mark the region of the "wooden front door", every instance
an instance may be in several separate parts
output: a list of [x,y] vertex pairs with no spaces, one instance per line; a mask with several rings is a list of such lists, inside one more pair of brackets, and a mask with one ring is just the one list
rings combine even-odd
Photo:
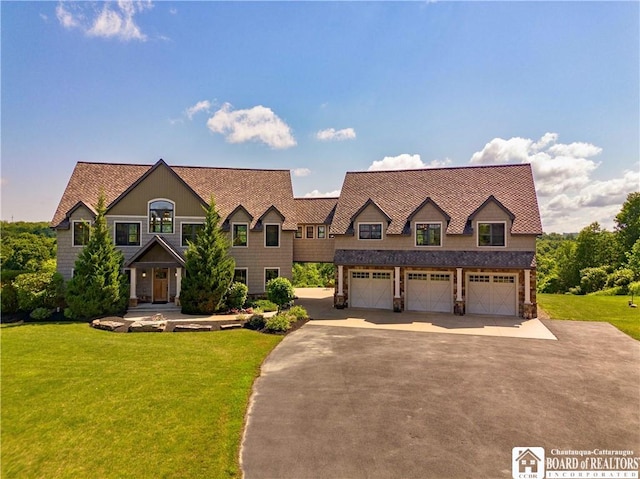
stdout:
[[157,268],[154,270],[153,293],[153,302],[168,302],[168,268]]

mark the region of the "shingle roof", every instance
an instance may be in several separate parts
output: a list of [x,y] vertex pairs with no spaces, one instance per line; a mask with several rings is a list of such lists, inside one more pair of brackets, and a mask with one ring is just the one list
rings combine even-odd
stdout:
[[407,266],[440,267],[492,268],[525,269],[536,267],[535,252],[523,251],[427,251],[405,250],[336,250],[334,257],[334,263],[340,265],[381,266]]
[[334,234],[346,234],[350,226],[352,217],[370,198],[392,218],[386,234],[402,234],[406,221],[421,203],[428,197],[451,218],[446,234],[463,234],[468,217],[492,195],[502,205],[515,216],[511,234],[542,234],[542,229],[532,172],[529,164],[513,165],[444,168],[432,169],[365,172],[347,172],[330,232]]
[[295,201],[296,211],[298,223],[317,224],[329,224],[331,223],[338,198],[296,198]]
[[[228,168],[169,166],[204,202],[208,202],[213,193],[221,218],[225,218],[241,204],[254,218],[254,224],[272,205],[286,217],[282,229],[297,229],[296,212],[289,170],[260,170]],[[52,226],[58,226],[65,218],[68,211],[80,201],[90,205],[96,205],[101,189],[104,190],[107,206],[114,201],[154,165],[147,165],[93,163],[79,162],[74,170],[52,221]]]

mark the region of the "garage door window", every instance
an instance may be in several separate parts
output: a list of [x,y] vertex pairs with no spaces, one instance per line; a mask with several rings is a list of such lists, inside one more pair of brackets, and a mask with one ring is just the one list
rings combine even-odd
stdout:
[[374,272],[372,276],[374,280],[375,279],[389,279],[391,278],[391,274],[390,273]]
[[470,277],[470,281],[473,282],[480,282],[489,283],[490,281],[490,277],[485,275],[471,275]]
[[515,283],[515,277],[511,276],[494,276],[493,281],[495,283]]
[[427,281],[428,279],[428,275],[425,273],[409,273],[408,275],[408,279],[411,280],[416,280]]
[[368,279],[369,277],[369,273],[367,272],[352,272],[352,278],[357,279]]

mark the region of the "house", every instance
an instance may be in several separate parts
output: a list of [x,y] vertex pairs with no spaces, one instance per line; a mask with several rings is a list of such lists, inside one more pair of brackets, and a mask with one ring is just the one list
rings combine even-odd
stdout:
[[170,166],[162,160],[153,165],[77,163],[52,221],[58,237],[58,271],[67,279],[71,279],[76,256],[88,239],[87,223],[95,218],[94,206],[102,190],[107,201],[106,217],[117,247],[125,254],[125,268],[130,280],[130,305],[143,301],[179,301],[181,280],[185,273],[184,253],[189,240],[194,239],[204,220],[204,208],[212,195],[231,243],[230,253],[236,260],[235,280],[248,284],[250,294],[263,294],[267,280],[279,276],[291,278],[293,262],[333,262],[336,266],[335,307],[359,307],[401,310],[494,314],[535,318],[535,239],[542,231],[531,169],[529,165],[469,167],[395,171],[346,173],[340,198],[294,198],[289,170],[280,170]]

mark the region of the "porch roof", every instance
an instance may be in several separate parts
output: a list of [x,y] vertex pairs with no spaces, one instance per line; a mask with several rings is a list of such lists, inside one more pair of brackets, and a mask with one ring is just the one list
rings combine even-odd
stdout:
[[[125,267],[134,267],[138,266],[155,267],[167,267],[176,266],[176,264],[181,267],[185,267],[185,260],[181,253],[178,251],[163,238],[158,235],[156,235],[136,252],[129,260],[125,262]],[[145,261],[145,257],[157,244],[167,253],[168,258],[157,259],[156,258]]]

